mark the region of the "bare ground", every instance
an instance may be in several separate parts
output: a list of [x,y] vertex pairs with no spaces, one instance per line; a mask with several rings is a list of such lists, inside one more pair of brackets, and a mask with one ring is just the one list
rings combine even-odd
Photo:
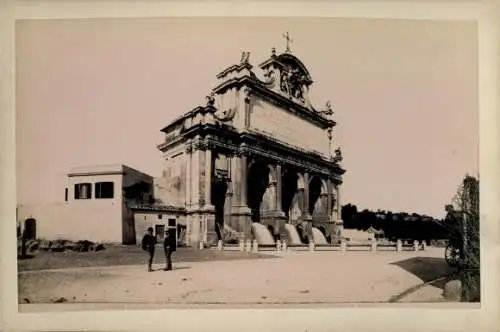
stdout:
[[[395,296],[432,278],[448,272],[443,256],[443,249],[431,248],[424,252],[376,252],[298,252],[276,253],[281,259],[255,259],[226,261],[212,259],[199,262],[182,260],[180,254],[172,272],[162,271],[163,263],[161,257],[156,272],[148,273],[144,265],[128,265],[108,267],[81,268],[49,271],[26,271],[19,274],[19,303],[105,303],[112,304],[123,303],[169,305],[277,305],[281,304],[314,305],[344,303],[377,303],[388,302]],[[411,293],[411,302],[442,302],[440,287],[433,286]],[[246,253],[205,250],[207,257],[222,255],[235,257]]]

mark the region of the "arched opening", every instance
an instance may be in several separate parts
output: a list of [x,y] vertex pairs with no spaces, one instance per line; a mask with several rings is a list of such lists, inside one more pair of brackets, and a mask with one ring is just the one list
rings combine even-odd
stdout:
[[270,169],[265,163],[261,162],[255,162],[250,166],[249,170],[247,186],[247,204],[251,211],[251,218],[252,222],[260,222],[261,214],[261,207],[263,199],[264,194],[269,184]]
[[309,185],[309,206],[308,208],[309,214],[313,215],[314,210],[316,203],[322,192],[322,182],[319,176],[314,176],[310,182]]
[[227,193],[228,189],[228,184],[226,180],[221,179],[217,179],[212,183],[211,192],[211,202],[215,209],[215,229],[218,239],[221,240],[224,227],[224,207]]
[[271,235],[273,236],[274,240],[274,241],[278,240],[278,236],[275,234],[275,230],[273,226],[272,225],[268,225],[267,227]]
[[298,187],[299,176],[296,171],[290,170],[285,170],[283,174],[282,185],[282,209],[288,219],[290,216],[290,209],[292,206],[292,202],[297,191]]
[[36,219],[33,218],[29,218],[25,220],[24,224],[24,228],[23,233],[22,235],[23,239],[27,240],[36,239]]

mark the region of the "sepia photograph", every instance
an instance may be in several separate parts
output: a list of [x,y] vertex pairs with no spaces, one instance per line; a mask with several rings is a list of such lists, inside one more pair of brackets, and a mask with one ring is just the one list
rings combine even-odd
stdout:
[[481,271],[480,206],[480,99],[479,28],[477,21],[347,17],[190,17],[164,17],[20,19],[15,22],[15,160],[17,264],[17,302],[19,313],[101,310],[204,309],[322,309],[366,305],[416,308],[429,304],[458,309],[480,309],[484,294]]

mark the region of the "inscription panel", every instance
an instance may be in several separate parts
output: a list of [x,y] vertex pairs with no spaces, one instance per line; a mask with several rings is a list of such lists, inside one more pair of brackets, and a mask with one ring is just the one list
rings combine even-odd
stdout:
[[250,120],[250,129],[283,142],[287,144],[296,146],[303,149],[316,152],[321,154],[327,157],[329,146],[328,139],[326,131],[303,119],[291,113],[276,107],[264,101],[258,101],[252,102],[252,108]]

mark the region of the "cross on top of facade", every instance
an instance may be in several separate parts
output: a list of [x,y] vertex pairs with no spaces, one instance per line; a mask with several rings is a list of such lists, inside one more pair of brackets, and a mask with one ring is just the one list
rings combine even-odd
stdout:
[[286,52],[291,52],[290,47],[290,43],[294,41],[289,37],[289,33],[287,31],[283,36],[286,40]]

